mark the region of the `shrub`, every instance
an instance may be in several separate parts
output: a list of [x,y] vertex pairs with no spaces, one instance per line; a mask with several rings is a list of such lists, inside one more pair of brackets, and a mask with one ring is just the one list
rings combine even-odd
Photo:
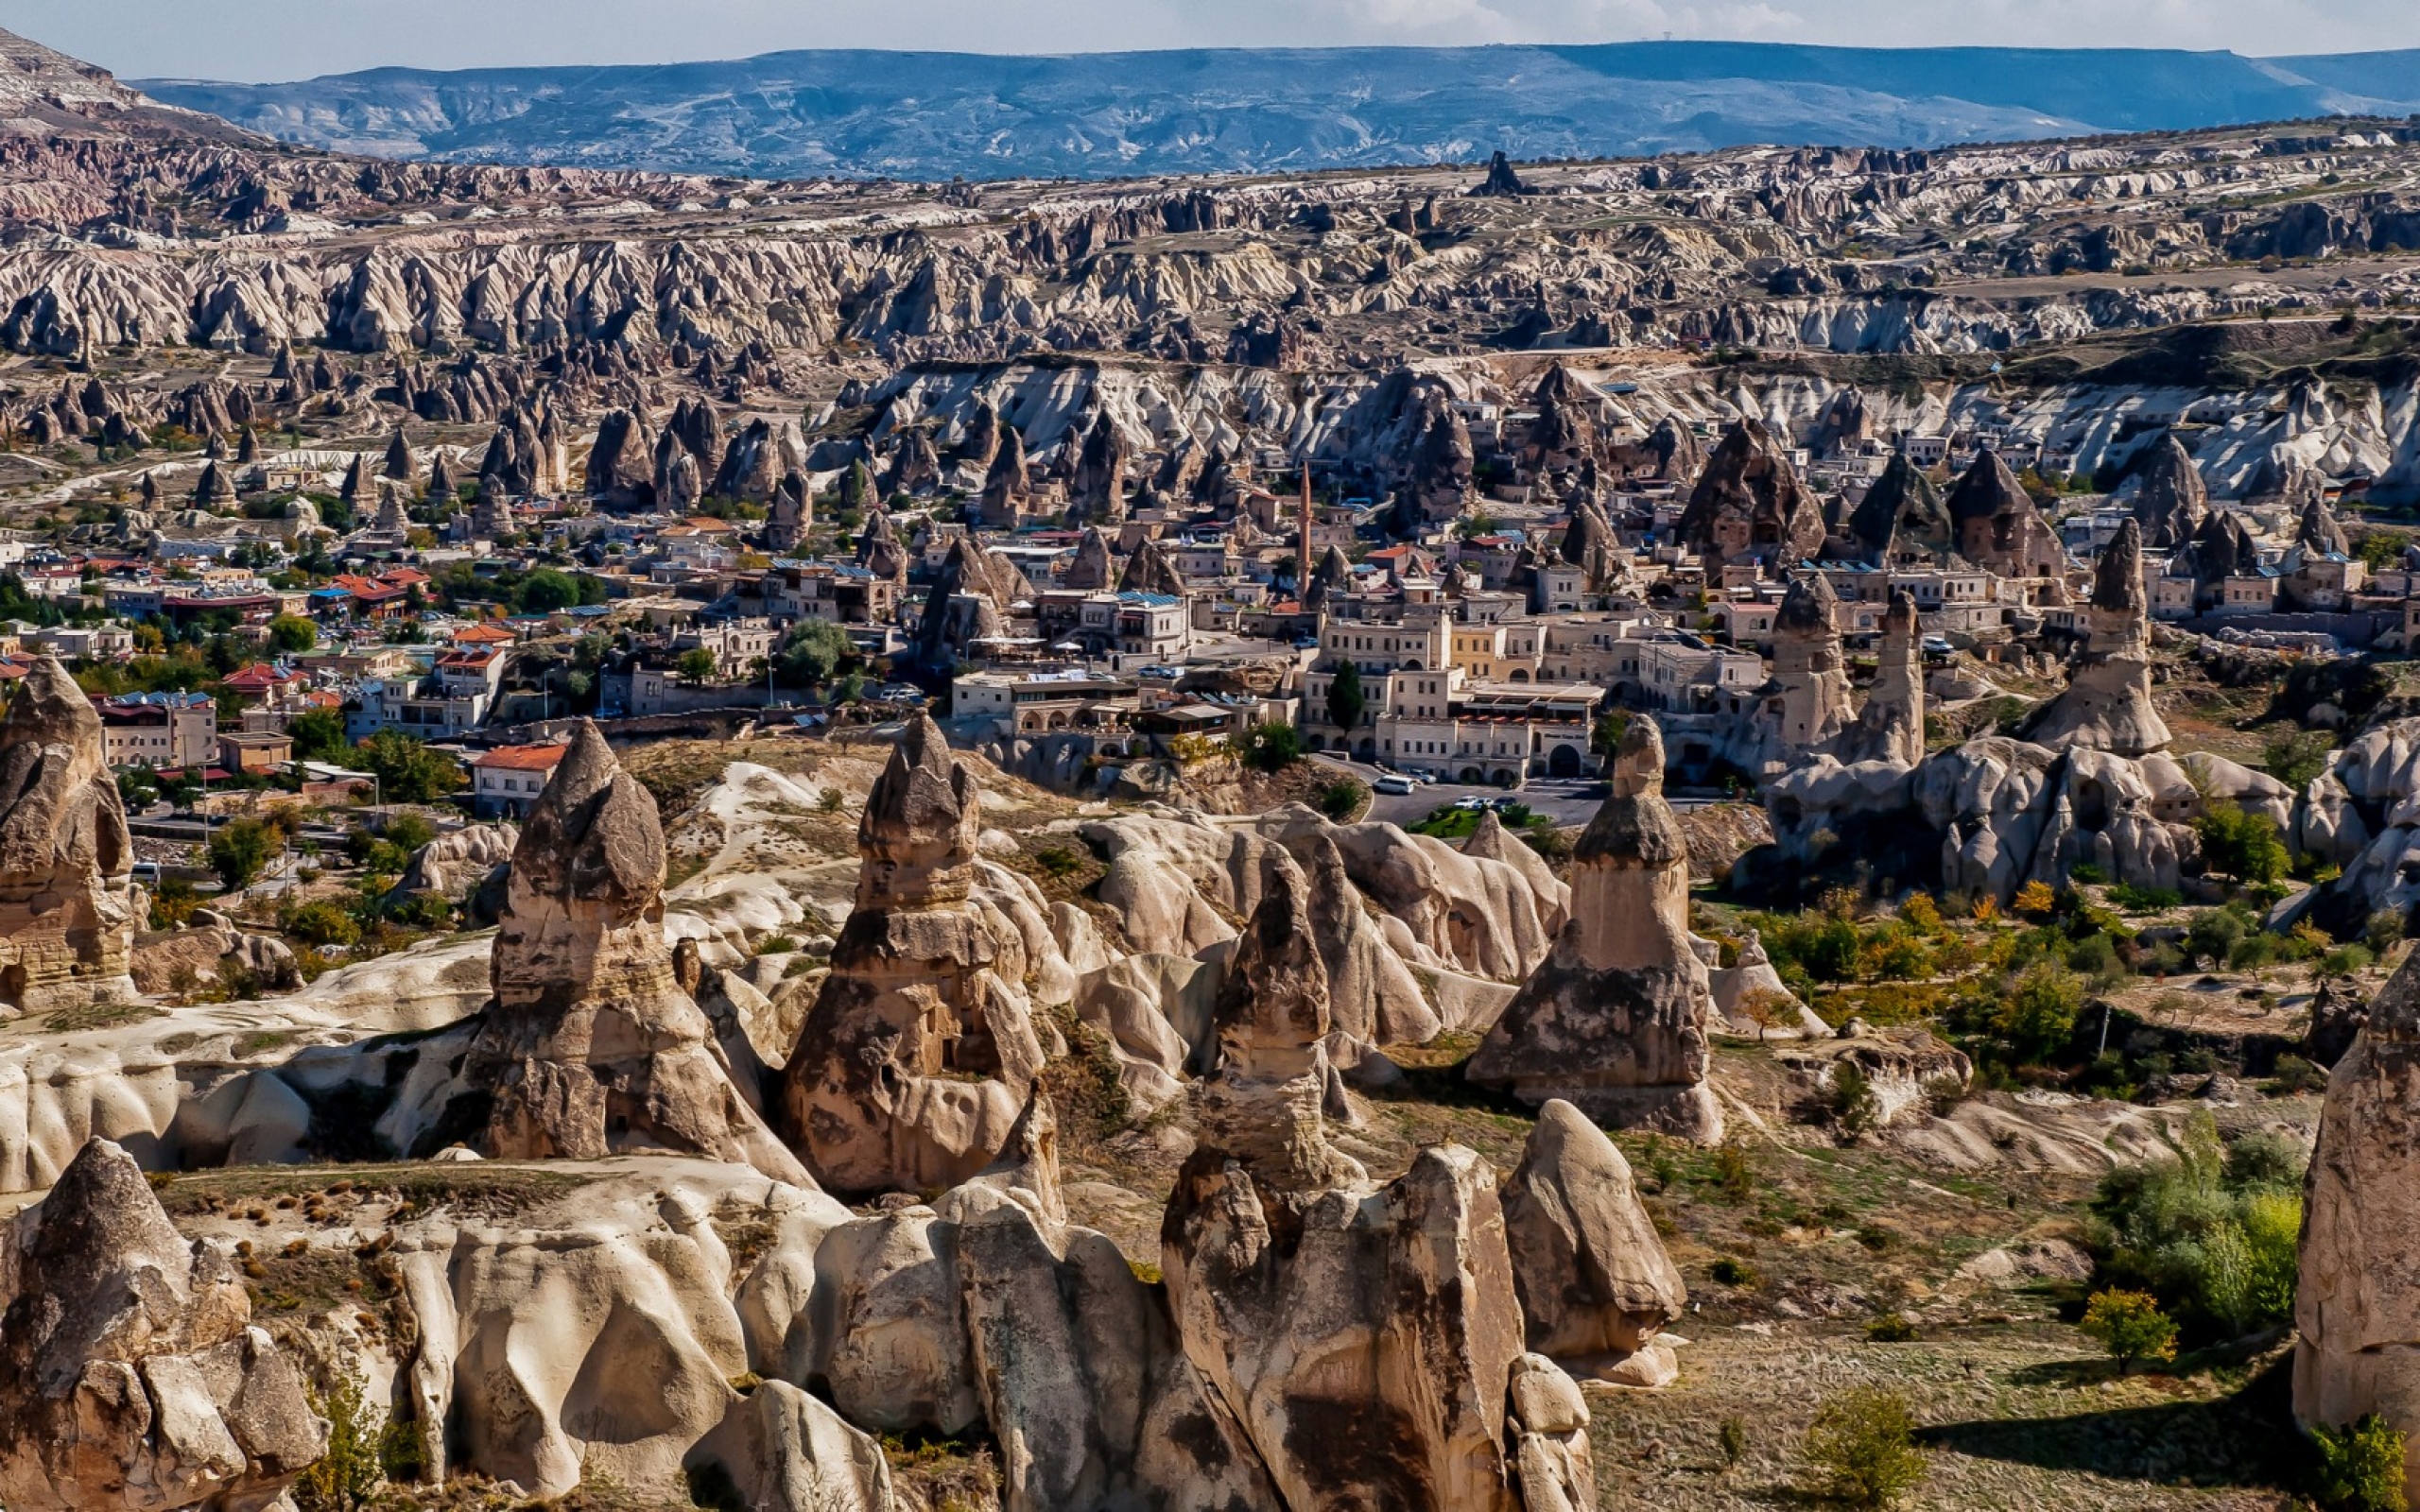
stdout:
[[1869,1341],[1880,1343],[1903,1343],[1914,1341],[1919,1335],[1915,1324],[1900,1313],[1893,1311],[1877,1315],[1868,1326],[1866,1331]]
[[2361,944],[2354,943],[2345,945],[2325,954],[2320,958],[2319,969],[2323,973],[2332,975],[2349,975],[2371,965],[2374,958],[2370,950]]
[[1864,1071],[1852,1060],[1842,1059],[1835,1067],[1828,1098],[1831,1111],[1841,1132],[1853,1139],[1871,1130],[1879,1118],[1879,1102]]
[[1063,878],[1077,871],[1081,867],[1081,858],[1074,851],[1063,847],[1048,847],[1034,853],[1035,867],[1047,876],[1055,879]]
[[2112,885],[2106,893],[2111,902],[2122,910],[2132,913],[2154,913],[2178,906],[2182,902],[2182,894],[2174,889],[2138,886],[2122,883]]
[[2035,915],[2048,915],[2056,907],[2056,892],[2046,883],[2036,880],[2026,883],[2019,890],[2013,904],[2018,912]]
[[2274,1063],[2272,1086],[2279,1094],[2290,1095],[2325,1086],[2326,1074],[2309,1060],[2294,1056],[2280,1056]]
[[1246,765],[1262,771],[1273,773],[1302,759],[1304,747],[1300,731],[1292,725],[1272,721],[1255,725],[1244,734],[1238,744],[1239,753]]
[[2232,1338],[2291,1316],[2296,1274],[2295,1246],[2300,1221],[2300,1186],[2306,1157],[2299,1143],[2279,1136],[2249,1133],[2228,1147],[2207,1110],[2199,1110],[2185,1125],[2178,1160],[2115,1171],[2104,1177],[2093,1206],[2105,1228],[2096,1242],[2107,1256],[2102,1272],[2117,1284],[2145,1292],[2205,1337]]
[[2401,1512],[2405,1505],[2405,1436],[2377,1414],[2369,1414],[2346,1430],[2314,1427],[2313,1436],[2318,1461],[2315,1488],[2321,1504],[2346,1512]]
[[1741,1202],[1752,1194],[1754,1188],[1754,1172],[1744,1148],[1735,1142],[1727,1142],[1715,1149],[1713,1160],[1715,1183],[1727,1201]]
[[2373,912],[2366,920],[2361,940],[2375,954],[2382,954],[2405,936],[2405,919],[2401,911],[2392,908],[2381,908]]
[[1854,1506],[1874,1507],[1889,1506],[1923,1480],[1927,1468],[1925,1457],[1914,1442],[1912,1418],[1905,1398],[1877,1386],[1853,1388],[1827,1400],[1820,1409],[1805,1440],[1805,1457],[1828,1494]]
[[1348,778],[1340,778],[1322,784],[1315,792],[1315,804],[1324,816],[1340,822],[1347,821],[1359,812],[1367,797],[1368,790],[1357,781]]
[[2162,1312],[2155,1298],[2147,1293],[2114,1289],[2096,1293],[2089,1301],[2080,1329],[2088,1336],[2100,1342],[2118,1366],[2122,1376],[2136,1360],[2167,1361],[2175,1354],[2176,1325]]
[[1719,1258],[1709,1266],[1709,1276],[1720,1285],[1745,1288],[1756,1285],[1761,1278],[1755,1269],[1746,1262],[1728,1256]]
[[1900,905],[1898,913],[1899,921],[1920,934],[1929,936],[1940,932],[1943,922],[1942,912],[1932,896],[1922,892],[1912,892]]
[[149,910],[149,927],[154,930],[181,929],[189,923],[193,913],[200,904],[199,895],[190,883],[179,877],[165,877],[151,899]]
[[1726,1467],[1737,1467],[1745,1456],[1748,1445],[1746,1425],[1743,1418],[1733,1414],[1722,1418],[1717,1428],[1717,1446]]
[[361,931],[358,922],[345,907],[332,900],[322,899],[297,905],[289,905],[282,914],[280,925],[285,933],[309,945],[317,947],[351,946],[358,942]]
[[373,1504],[385,1476],[379,1450],[385,1428],[385,1413],[365,1400],[365,1381],[357,1366],[346,1366],[325,1390],[310,1393],[311,1407],[329,1421],[326,1452],[297,1479],[292,1497],[300,1512],[363,1512]]
[[435,828],[418,814],[403,813],[394,815],[386,821],[381,838],[409,855],[437,837]]

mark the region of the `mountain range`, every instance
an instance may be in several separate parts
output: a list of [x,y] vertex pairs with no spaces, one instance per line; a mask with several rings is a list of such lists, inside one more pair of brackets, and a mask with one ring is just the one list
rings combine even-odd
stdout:
[[372,155],[788,177],[831,174],[919,178],[1107,177],[1206,172],[1291,171],[1472,160],[1500,149],[1519,160],[1707,150],[1751,143],[1916,147],[1961,142],[2202,127],[2354,113],[2404,115],[2420,110],[2420,50],[2263,60],[2223,51],[1969,48],[1879,49],[1673,41],[1576,46],[1195,50],[1041,56],[822,50],[660,66],[508,68],[450,72],[390,68],[271,85],[153,78],[136,84],[147,95],[287,141]]

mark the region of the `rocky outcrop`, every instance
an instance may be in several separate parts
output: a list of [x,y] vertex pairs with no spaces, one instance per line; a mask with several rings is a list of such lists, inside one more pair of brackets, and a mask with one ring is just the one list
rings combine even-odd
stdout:
[[1941,492],[1928,476],[1902,452],[1893,451],[1881,474],[1869,487],[1850,516],[1847,536],[1858,558],[1879,566],[1944,561],[1956,548],[1955,529]]
[[2144,544],[2152,549],[2169,549],[2180,546],[2194,536],[2210,512],[2207,489],[2190,454],[2171,430],[2154,444],[2143,465],[2132,512],[2141,530]]
[[251,1307],[243,1279],[225,1250],[193,1247],[173,1228],[135,1159],[109,1140],[90,1139],[42,1202],[0,1236],[0,1497],[12,1506],[150,1509],[265,1504],[323,1453],[329,1425],[313,1412],[293,1360],[250,1321]]
[[1127,561],[1116,582],[1117,591],[1154,593],[1182,597],[1186,592],[1184,576],[1167,546],[1156,538],[1144,541]]
[[1093,592],[1108,590],[1116,568],[1107,539],[1098,525],[1088,525],[1079,542],[1074,558],[1061,576],[1060,586],[1067,589]]
[[134,998],[129,958],[136,922],[130,878],[134,853],[117,787],[105,764],[100,720],[86,696],[55,657],[43,656],[17,685],[0,725],[0,1016]]
[[1634,1187],[1629,1165],[1616,1146],[1570,1103],[1551,1099],[1542,1107],[1519,1165],[1504,1187],[1503,1202],[1514,1274],[1530,1349],[1583,1370],[1635,1383],[1661,1383],[1645,1378],[1666,1375],[1669,1349],[1623,1370],[1686,1305],[1686,1291]]
[[1708,561],[1718,563],[1754,558],[1786,564],[1818,556],[1826,535],[1821,506],[1791,466],[1786,446],[1759,420],[1749,416],[1734,425],[1708,457],[1678,525],[1681,539]]
[[2005,461],[1995,451],[1983,451],[1952,489],[1945,504],[1955,530],[1958,555],[2002,576],[2017,578],[2057,577],[2065,568],[2065,554],[2049,525]]
[[1893,588],[1876,646],[1876,679],[1856,721],[1833,745],[1843,761],[1880,761],[1913,766],[1925,754],[1925,693],[1923,684],[1919,616],[1914,600],[1905,588]]
[[953,542],[926,599],[917,629],[916,644],[920,661],[930,668],[953,667],[969,642],[1003,633],[1012,605],[1032,599],[1033,590],[1021,572],[1009,560],[965,537]]
[[1130,456],[1128,441],[1122,432],[1104,409],[1082,438],[1080,455],[1069,488],[1068,515],[1071,524],[1115,524],[1124,519],[1126,512],[1125,485]]
[[2152,700],[2151,637],[2148,597],[2143,576],[2141,526],[2130,518],[2104,550],[2096,569],[2093,592],[2085,612],[2086,643],[2068,687],[2028,726],[2027,737],[2056,749],[2079,745],[2125,756],[2138,756],[2166,747],[2171,737]]
[[1712,1008],[1707,971],[1687,931],[1688,863],[1685,841],[1662,794],[1664,755],[1660,732],[1651,719],[1637,716],[1625,733],[1614,764],[1613,792],[1573,851],[1570,920],[1473,1056],[1466,1074],[1476,1083],[1507,1088],[1527,1102],[1566,1099],[1601,1125],[1655,1128],[1705,1143],[1720,1140],[1723,1117],[1705,1080],[1709,1062],[1707,1033]]
[[1028,507],[1031,482],[1022,436],[1014,425],[1003,425],[977,499],[977,516],[983,524],[994,529],[1012,528]]
[[1792,583],[1777,612],[1773,631],[1772,678],[1779,686],[1777,738],[1782,754],[1801,753],[1824,748],[1850,726],[1855,714],[1838,616],[1838,597],[1824,575],[1816,572]]
[[[2366,1023],[2329,1076],[2306,1188],[2293,1318],[2299,1337],[2293,1366],[2294,1415],[2306,1426],[2345,1427],[2372,1412],[2420,1446],[2420,1227],[2411,1210],[2412,1193],[2420,1188],[2420,1143],[2412,1138],[2413,1087],[2420,1078],[2420,955],[2408,959],[2372,1004]],[[2420,1472],[2419,1450],[2406,1447],[2407,1472]]]
[[805,1174],[741,1096],[704,1015],[676,978],[664,927],[665,843],[653,799],[620,765],[593,724],[583,720],[518,836],[491,967],[494,999],[472,1046],[464,1074],[469,1096],[489,1102],[484,1140],[490,1152],[502,1157],[595,1159],[619,1150],[668,1150],[750,1163],[777,1179],[804,1182]]
[[957,1184],[985,1168],[1001,1151],[1043,1065],[1043,1050],[1022,986],[1026,961],[970,902],[977,881],[979,800],[974,775],[949,752],[945,736],[928,715],[920,715],[908,726],[868,800],[857,835],[863,861],[853,911],[832,954],[831,968],[784,1072],[781,1101],[786,1127],[821,1179],[841,1191],[925,1190]]

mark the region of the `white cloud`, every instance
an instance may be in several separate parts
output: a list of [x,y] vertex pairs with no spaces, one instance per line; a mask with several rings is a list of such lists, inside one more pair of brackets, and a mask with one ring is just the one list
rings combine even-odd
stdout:
[[0,0],[0,25],[131,77],[175,75],[263,80],[392,64],[441,67],[691,60],[796,47],[911,47],[971,51],[1042,52],[1188,46],[1629,41],[1664,36],[1875,45],[2167,46],[2274,54],[2420,46],[2420,8],[2406,0],[1971,0],[1922,8],[1898,0]]

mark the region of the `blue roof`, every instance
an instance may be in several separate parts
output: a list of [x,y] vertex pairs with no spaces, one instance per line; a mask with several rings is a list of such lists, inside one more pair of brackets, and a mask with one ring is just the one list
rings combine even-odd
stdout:
[[1121,603],[1139,604],[1148,607],[1175,607],[1181,602],[1178,598],[1171,595],[1133,591],[1122,591],[1115,595]]

